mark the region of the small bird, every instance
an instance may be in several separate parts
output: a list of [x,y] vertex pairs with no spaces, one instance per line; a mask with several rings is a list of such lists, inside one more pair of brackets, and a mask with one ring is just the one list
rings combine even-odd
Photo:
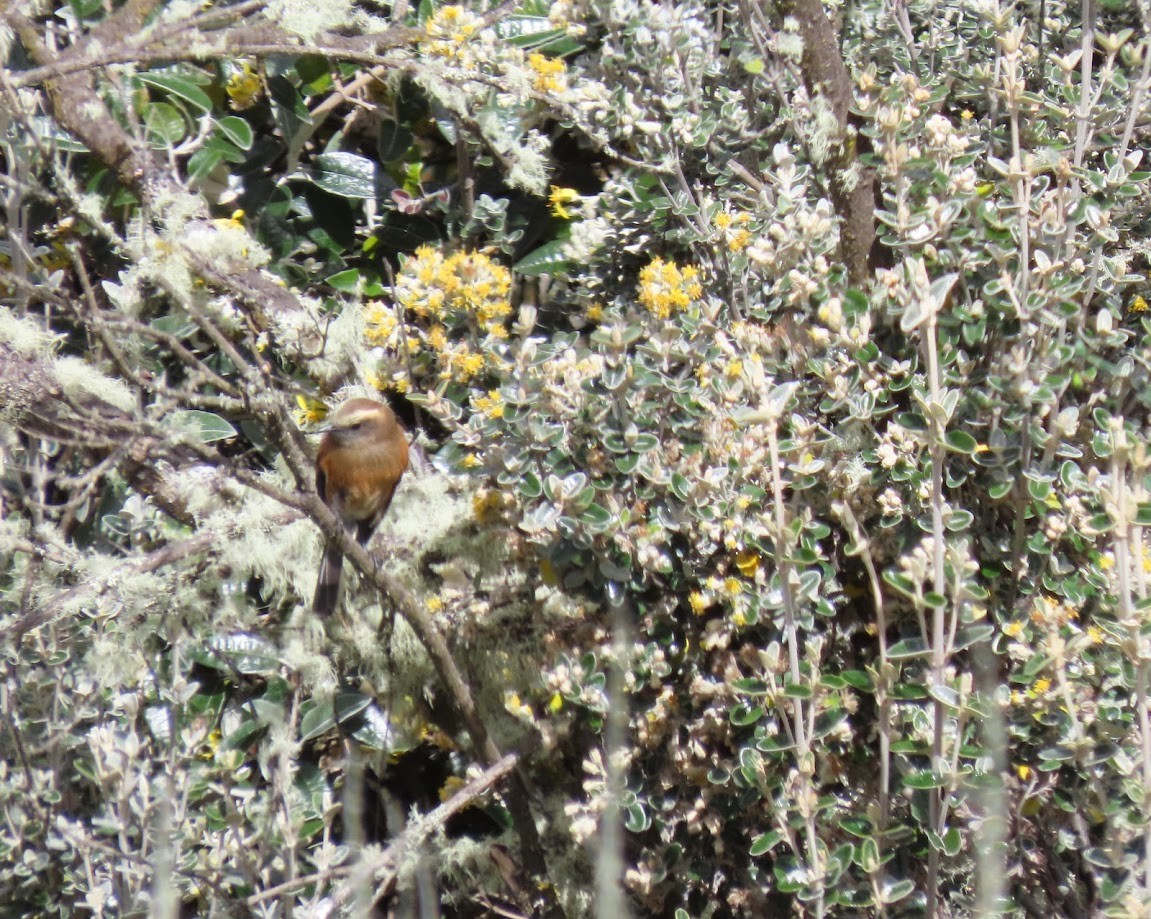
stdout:
[[[409,448],[405,432],[391,409],[379,401],[355,397],[339,406],[320,430],[324,432],[316,460],[316,485],[319,496],[350,531],[354,528],[357,540],[365,546],[389,507],[398,484],[409,463]],[[336,609],[344,558],[337,543],[329,542],[326,546],[317,581],[313,604],[313,611],[323,618]]]

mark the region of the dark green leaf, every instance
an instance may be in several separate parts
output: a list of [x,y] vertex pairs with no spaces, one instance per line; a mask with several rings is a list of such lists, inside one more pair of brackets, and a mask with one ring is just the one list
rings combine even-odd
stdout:
[[152,72],[137,75],[137,79],[140,83],[160,89],[182,100],[201,113],[211,111],[212,103],[209,96],[187,77],[171,73],[158,73]]
[[368,158],[349,152],[335,152],[320,155],[315,158],[312,179],[317,186],[330,193],[344,198],[359,199],[371,199],[376,197],[379,186],[380,172],[378,164]]

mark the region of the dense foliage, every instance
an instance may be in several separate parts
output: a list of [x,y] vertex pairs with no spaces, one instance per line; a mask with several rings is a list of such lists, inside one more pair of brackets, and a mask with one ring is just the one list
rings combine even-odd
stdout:
[[[605,0],[468,6],[327,0],[128,0],[7,3],[0,20],[0,614],[0,903],[20,915],[347,915],[420,908],[456,915],[1138,915],[1151,904],[1151,452],[1151,317],[1148,311],[1151,5],[1110,0],[724,3]],[[388,400],[430,459],[410,472],[369,555],[351,545],[343,609],[323,623],[309,613],[322,538],[338,528],[315,496],[308,431],[345,397]]]

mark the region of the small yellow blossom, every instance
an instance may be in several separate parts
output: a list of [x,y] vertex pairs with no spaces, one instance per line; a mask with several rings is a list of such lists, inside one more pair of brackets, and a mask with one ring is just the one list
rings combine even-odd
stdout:
[[1019,779],[1026,782],[1029,778],[1031,774],[1031,770],[1030,767],[1024,764],[1019,764],[1016,768],[1016,773]]
[[563,706],[563,697],[557,690],[552,696],[548,703],[548,709],[551,714],[558,714],[561,710]]
[[443,610],[445,605],[443,600],[438,596],[429,596],[425,601],[425,607],[428,612],[434,615],[439,613]]
[[964,109],[960,114],[960,118],[963,120],[970,120],[974,118],[974,112],[968,109]]
[[308,396],[302,395],[296,395],[297,410],[293,414],[298,425],[305,426],[317,424],[327,416],[329,410],[324,403]]
[[473,513],[479,523],[490,523],[498,518],[503,502],[500,492],[492,489],[481,489],[474,494],[472,499]]
[[581,199],[580,194],[574,189],[566,187],[551,186],[549,201],[552,214],[561,219],[568,220],[572,219],[572,214],[568,209],[568,205],[577,204]]
[[229,218],[221,218],[211,221],[215,227],[222,230],[245,230],[243,220],[246,215],[244,210],[238,209],[233,212]]
[[429,346],[437,353],[442,353],[447,349],[448,343],[447,334],[444,326],[433,326],[427,334],[427,341]]
[[744,627],[747,623],[747,618],[743,611],[735,611],[732,616],[732,623],[738,627]]
[[737,556],[735,562],[737,569],[746,577],[754,577],[758,570],[760,565],[760,556],[755,551],[747,550]]
[[222,731],[219,729],[213,729],[205,740],[199,747],[196,754],[196,758],[203,761],[210,761],[214,758],[222,740]]
[[457,791],[462,788],[468,783],[461,777],[452,775],[447,778],[444,783],[439,792],[439,797],[441,802],[445,802],[455,795]]
[[1003,629],[1004,634],[1012,638],[1017,637],[1023,632],[1023,623],[1018,621],[1013,621],[1004,626]]
[[467,454],[462,461],[462,465],[466,468],[475,468],[481,465],[481,460],[474,454]]
[[239,70],[234,71],[229,78],[226,87],[226,91],[232,103],[233,108],[238,111],[243,111],[253,106],[261,95],[262,85],[259,75],[254,72],[248,63],[244,62]]
[[1078,619],[1079,611],[1050,597],[1044,596],[1038,598],[1030,614],[1030,618],[1033,623],[1051,628],[1056,628],[1074,620]]
[[1047,692],[1051,685],[1051,680],[1048,678],[1039,678],[1033,685],[1030,692],[1033,697],[1037,697]]
[[723,582],[723,590],[728,596],[733,597],[740,595],[743,590],[743,582],[734,577],[728,577]]
[[597,321],[601,320],[604,314],[604,306],[600,303],[596,302],[589,306],[586,311],[586,317],[591,321]]
[[707,607],[706,596],[701,592],[695,591],[689,594],[689,604],[694,615],[698,616],[703,614]]
[[1148,310],[1148,304],[1144,297],[1137,295],[1132,301],[1127,310],[1132,313],[1141,313]]

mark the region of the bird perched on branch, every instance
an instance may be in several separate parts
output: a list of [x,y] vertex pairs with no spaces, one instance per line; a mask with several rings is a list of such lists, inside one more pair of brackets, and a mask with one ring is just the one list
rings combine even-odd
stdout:
[[[405,432],[391,409],[379,401],[356,397],[344,403],[331,414],[326,424],[318,430],[325,432],[318,451],[316,466],[316,488],[321,498],[362,545],[366,545],[390,504],[397,486],[409,463],[409,448]],[[314,613],[322,617],[331,615],[337,602],[344,558],[337,543],[329,541],[326,546],[317,581],[313,604]]]

